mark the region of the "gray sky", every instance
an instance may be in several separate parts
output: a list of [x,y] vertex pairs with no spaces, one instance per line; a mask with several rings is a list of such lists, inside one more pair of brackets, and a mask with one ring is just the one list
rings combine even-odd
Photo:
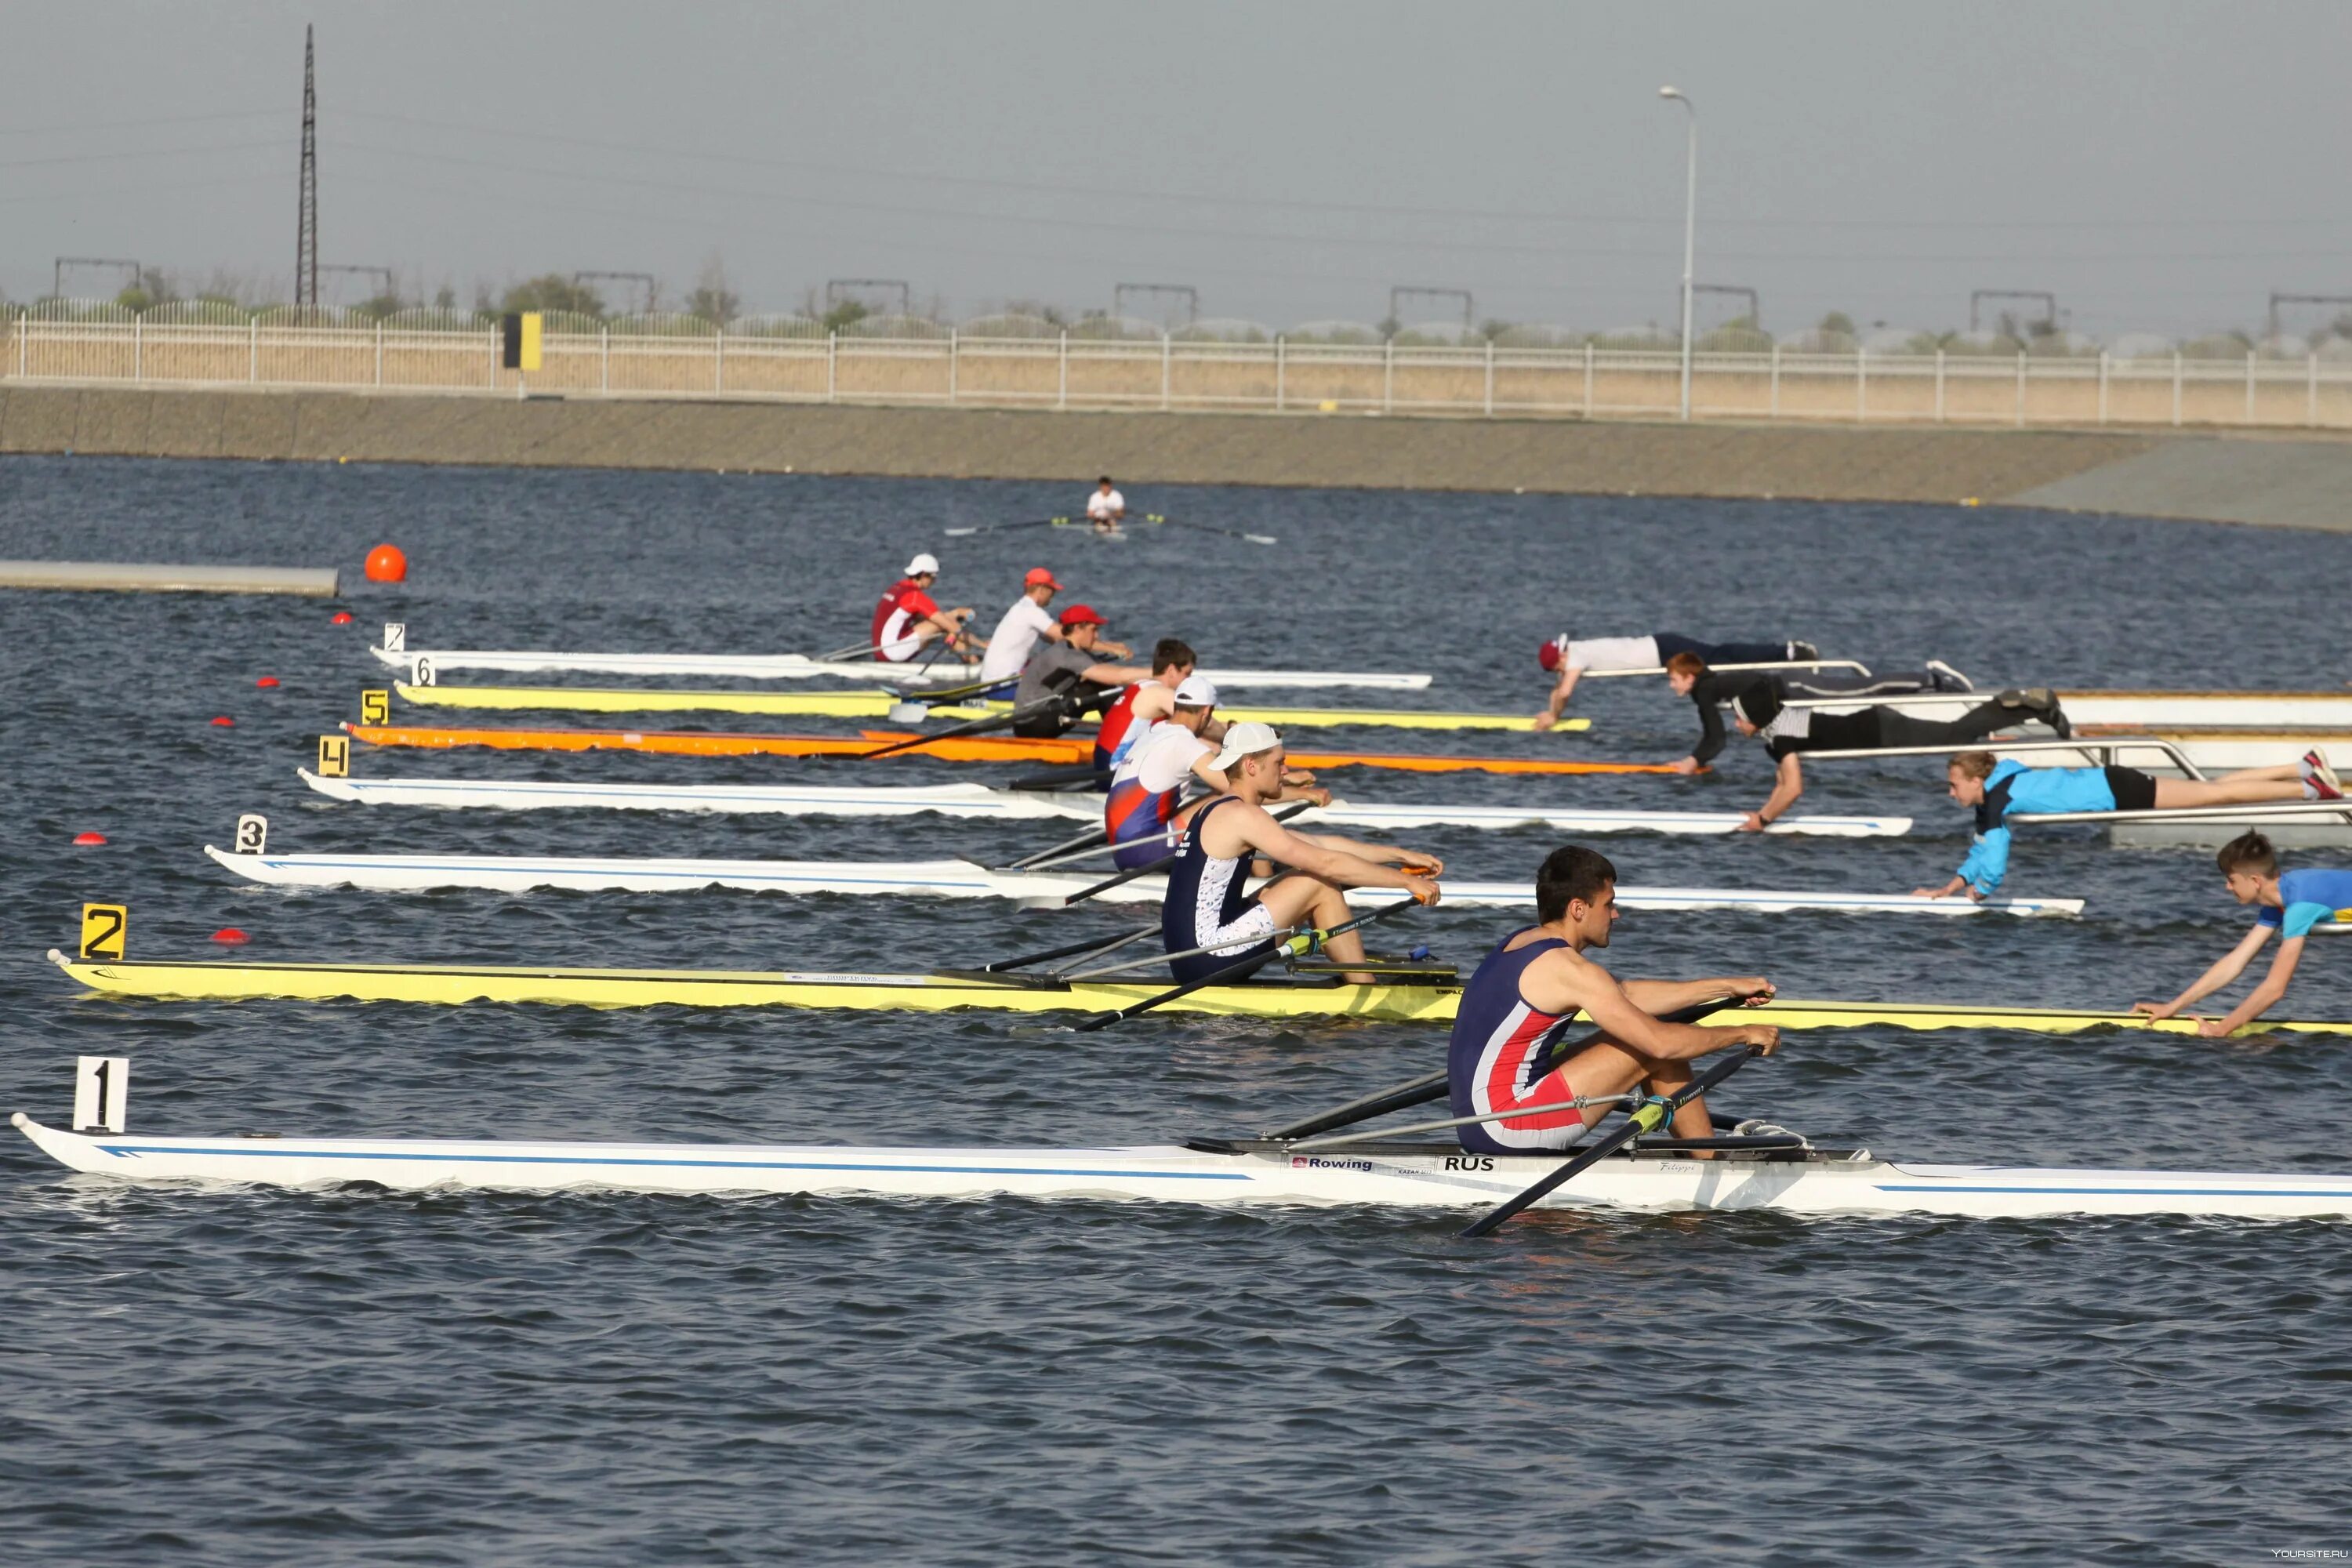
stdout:
[[[137,258],[194,282],[216,268],[284,285],[291,274],[302,24],[319,27],[322,258],[396,267],[408,291],[590,268],[654,271],[674,302],[715,250],[751,309],[789,310],[829,276],[892,276],[965,318],[1013,298],[1105,309],[1118,281],[1191,283],[1211,317],[1380,320],[1392,283],[1471,289],[1480,317],[1599,329],[1675,318],[1681,234],[1685,123],[1657,86],[1681,86],[1700,110],[1699,280],[1760,289],[1767,328],[1787,333],[1834,309],[1902,327],[1965,326],[1970,289],[2053,289],[2077,329],[2100,335],[2259,325],[2269,289],[2352,293],[2350,6],[2339,2],[1775,0],[1773,4],[1383,3],[1380,0],[716,4],[16,0],[6,15],[7,90],[0,98],[0,288],[18,300],[47,292],[57,254]],[[73,292],[112,292],[93,272]]]

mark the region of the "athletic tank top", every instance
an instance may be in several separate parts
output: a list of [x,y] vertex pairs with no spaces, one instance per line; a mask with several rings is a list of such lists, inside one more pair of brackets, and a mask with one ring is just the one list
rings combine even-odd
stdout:
[[[1154,679],[1129,685],[1103,714],[1096,736],[1093,758],[1096,768],[1099,771],[1114,768],[1131,746],[1130,732],[1135,724],[1134,703],[1139,693],[1147,686],[1160,687],[1165,684]],[[1135,731],[1133,738],[1138,740],[1151,727],[1147,725],[1143,731]]]
[[[1214,813],[1234,802],[1234,796],[1220,796],[1197,810],[1185,832],[1176,861],[1170,870],[1162,914],[1164,951],[1174,953],[1203,946],[1219,930],[1235,921],[1256,899],[1244,890],[1250,851],[1231,858],[1207,856],[1202,845],[1202,828]],[[1204,956],[1210,966],[1234,962],[1239,953]]]
[[[1532,1098],[1547,1100],[1566,1098],[1569,1090],[1529,1095],[1549,1071],[1549,1047],[1575,1017],[1575,1013],[1549,1014],[1534,1009],[1522,997],[1519,982],[1530,963],[1567,942],[1549,937],[1512,951],[1509,944],[1531,927],[1524,927],[1507,937],[1481,963],[1462,992],[1449,1045],[1448,1073],[1454,1116],[1471,1116],[1504,1110]],[[1458,1138],[1465,1150],[1489,1154],[1566,1148],[1582,1125],[1582,1113],[1570,1110],[1459,1127]]]
[[1112,777],[1105,806],[1106,836],[1111,845],[1124,847],[1114,858],[1121,869],[1129,869],[1159,860],[1175,850],[1166,838],[1168,825],[1175,816],[1194,762],[1201,756],[1213,753],[1214,748],[1177,724],[1157,724],[1130,748]]

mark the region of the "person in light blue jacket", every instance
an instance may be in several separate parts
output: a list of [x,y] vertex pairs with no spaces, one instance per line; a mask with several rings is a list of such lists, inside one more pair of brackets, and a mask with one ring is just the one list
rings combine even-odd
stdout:
[[2159,779],[2126,767],[2032,768],[2015,759],[1998,759],[1991,752],[1975,751],[1954,755],[1948,765],[1948,791],[1954,801],[1975,811],[1975,831],[1969,853],[1947,885],[1913,889],[1916,896],[1988,898],[1999,889],[2006,875],[2011,841],[2007,813],[2138,811],[2305,799],[2341,799],[2344,791],[2318,752],[2308,753],[2299,763],[2239,771],[2213,780]]
[[2224,846],[2215,858],[2230,894],[2242,905],[2258,905],[2254,924],[2233,950],[2214,963],[2169,1003],[2137,1003],[2132,1010],[2156,1020],[2176,1016],[2190,1005],[2235,981],[2274,931],[2283,937],[2269,973],[2247,997],[2220,1019],[2196,1016],[2200,1037],[2227,1037],[2283,999],[2298,966],[2307,934],[2319,924],[2352,921],[2352,870],[2306,868],[2280,873],[2275,849],[2264,834],[2251,830]]

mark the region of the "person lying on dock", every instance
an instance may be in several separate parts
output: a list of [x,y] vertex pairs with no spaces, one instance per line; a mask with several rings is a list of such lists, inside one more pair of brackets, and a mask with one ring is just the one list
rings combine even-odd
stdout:
[[[1114,847],[1113,860],[1121,870],[1137,869],[1169,858],[1172,846],[1205,801],[1231,792],[1231,780],[1214,761],[1227,728],[1213,717],[1217,694],[1213,684],[1196,674],[1189,676],[1175,689],[1171,714],[1125,751],[1112,776],[1105,807],[1106,839]],[[1313,774],[1286,768],[1278,801],[1307,800],[1328,805],[1331,792],[1313,785]]]
[[1152,672],[1146,667],[1102,662],[1097,638],[1108,620],[1090,606],[1081,604],[1069,606],[1058,617],[1064,638],[1060,643],[1038,643],[1023,668],[1014,699],[1016,709],[1030,710],[1057,696],[1066,700],[1031,713],[1013,726],[1013,734],[1024,738],[1052,738],[1070,729],[1086,702],[1109,689],[1149,679]]
[[[1295,833],[1265,811],[1264,803],[1279,798],[1284,787],[1284,746],[1278,732],[1262,722],[1233,723],[1211,765],[1226,779],[1230,793],[1208,799],[1194,814],[1169,872],[1162,912],[1162,939],[1170,959],[1173,978],[1181,984],[1202,980],[1255,952],[1271,949],[1281,928],[1332,928],[1352,918],[1342,889],[1367,887],[1401,889],[1426,906],[1439,901],[1443,861],[1424,852],[1328,835]],[[1341,966],[1365,963],[1362,937],[1352,931],[1332,937],[1326,951]],[[1292,873],[1249,894],[1244,887],[1257,856],[1289,868]],[[1345,979],[1369,984],[1374,976],[1349,971]]]
[[[1864,676],[1850,671],[1817,670],[1770,675],[1783,700],[1845,697],[1860,700],[1934,692],[1971,692],[1975,687],[1964,675],[1939,660],[1928,660],[1920,671]],[[1754,672],[1712,670],[1697,655],[1685,652],[1671,656],[1665,666],[1670,689],[1694,701],[1702,731],[1690,754],[1670,764],[1677,773],[1695,773],[1705,768],[1727,743],[1721,712],[1738,689],[1762,677]]]
[[971,650],[964,628],[974,611],[969,606],[942,610],[928,593],[935,585],[940,570],[937,558],[924,552],[911,558],[901,578],[884,591],[869,625],[874,658],[882,662],[908,662],[925,645],[944,637],[951,649],[969,658]]
[[2200,1037],[2223,1037],[2250,1023],[2284,998],[2300,962],[2306,935],[2320,922],[2343,921],[2352,914],[2352,870],[2305,868],[2281,873],[2273,844],[2260,831],[2249,831],[2225,844],[2215,858],[2229,893],[2242,905],[2258,905],[2255,923],[2243,939],[2168,1004],[2135,1003],[2132,1012],[2156,1019],[2169,1018],[2237,979],[2275,930],[2282,935],[2281,946],[2267,974],[2246,998],[2220,1019],[2196,1016]]
[[1658,632],[1643,636],[1575,639],[1563,633],[1541,644],[1537,654],[1540,667],[1557,677],[1547,708],[1534,717],[1533,729],[1546,732],[1557,725],[1584,673],[1593,669],[1651,669],[1666,666],[1676,655],[1688,655],[1708,664],[1778,663],[1818,658],[1818,650],[1812,644],[1797,640],[1707,643],[1675,632]]
[[[1728,976],[1692,982],[1618,981],[1585,952],[1608,946],[1618,917],[1615,868],[1603,855],[1580,847],[1564,847],[1545,858],[1536,880],[1538,923],[1513,932],[1490,952],[1465,985],[1449,1044],[1448,1066],[1453,1114],[1458,1118],[1622,1094],[1639,1088],[1664,1096],[1689,1085],[1692,1060],[1727,1047],[1752,1044],[1769,1055],[1778,1046],[1779,1029],[1766,1025],[1703,1026],[1666,1022],[1654,1016],[1731,995],[1754,1005],[1771,999],[1775,988],[1762,976]],[[1607,1113],[1605,1107],[1544,1110],[1459,1128],[1465,1151],[1495,1155],[1568,1149]],[[1557,1064],[1549,1059],[1553,1044],[1581,1012],[1604,1036]],[[1694,1100],[1678,1109],[1671,1129],[1675,1137],[1704,1138],[1714,1134],[1704,1101]]]
[[1998,759],[1991,752],[1973,751],[1953,756],[1947,766],[1948,792],[1954,801],[1975,811],[1975,828],[1970,850],[1950,881],[1941,887],[1914,889],[1914,896],[1988,898],[1999,889],[2006,872],[2012,832],[2005,824],[2006,813],[2137,811],[2310,799],[2343,798],[2335,775],[2315,751],[2295,764],[2242,770],[2211,780],[2160,779],[2126,766],[2031,767],[2015,759]]
[[1883,706],[1840,713],[1786,705],[1776,678],[1757,674],[1733,693],[1734,721],[1740,733],[1762,740],[1777,766],[1775,787],[1762,806],[1748,814],[1738,831],[1759,832],[1788,812],[1804,792],[1800,753],[1810,751],[1843,751],[1915,746],[1961,745],[2032,719],[2043,721],[2063,736],[2072,732],[2054,694],[2047,689],[2006,691],[1950,721],[1922,720]]

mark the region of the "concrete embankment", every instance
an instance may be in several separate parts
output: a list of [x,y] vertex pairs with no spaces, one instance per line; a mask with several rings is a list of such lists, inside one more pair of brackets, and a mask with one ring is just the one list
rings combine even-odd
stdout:
[[0,388],[0,451],[297,460],[733,470],[949,478],[1086,479],[1107,470],[1131,483],[1212,483],[1941,502],[1964,500],[2328,529],[2352,526],[2352,441],[2108,430],[2059,431],[1739,424],[1024,411],[588,398],[514,400],[446,395],[14,386]]

